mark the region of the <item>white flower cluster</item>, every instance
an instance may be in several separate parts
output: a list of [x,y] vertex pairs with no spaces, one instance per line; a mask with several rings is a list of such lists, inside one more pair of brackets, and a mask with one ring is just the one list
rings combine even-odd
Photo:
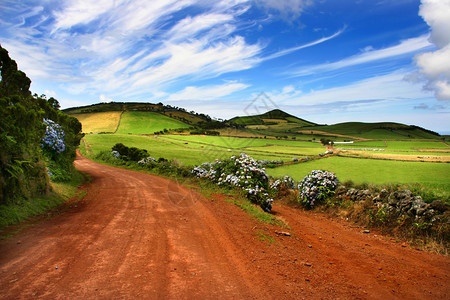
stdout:
[[202,178],[206,178],[211,180],[214,181],[216,172],[214,168],[217,163],[218,165],[219,161],[218,160],[214,163],[204,163],[199,166],[193,168],[193,170],[191,171],[194,175],[195,177]]
[[278,179],[271,184],[271,188],[276,190],[287,189],[295,189],[295,182],[293,178],[289,176],[285,176],[281,179]]
[[111,152],[111,155],[115,158],[119,158],[120,157],[120,153],[118,151],[114,150]]
[[338,180],[335,174],[327,171],[318,170],[314,170],[305,176],[298,186],[300,193],[300,203],[301,203],[309,207],[313,206],[322,200],[333,194],[338,184]]
[[264,210],[269,211],[271,210],[273,200],[268,193],[269,185],[269,179],[261,163],[242,152],[239,156],[233,156],[229,159],[224,161],[217,161],[213,163],[204,163],[194,168],[191,172],[197,177],[202,178],[206,178],[220,185],[227,185],[239,187],[246,191],[249,198],[253,201],[259,203]]
[[152,157],[148,157],[143,159],[142,159],[139,161],[138,162],[139,165],[145,165],[151,163],[155,163],[158,161],[154,158]]

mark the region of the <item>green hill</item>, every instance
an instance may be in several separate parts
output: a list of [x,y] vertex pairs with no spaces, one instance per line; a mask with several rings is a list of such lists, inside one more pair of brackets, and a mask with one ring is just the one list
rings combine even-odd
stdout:
[[250,125],[276,125],[280,123],[295,123],[297,127],[308,126],[313,126],[318,124],[296,117],[278,109],[275,109],[268,112],[259,115],[251,116],[247,116],[235,117],[227,121],[227,123],[245,126]]
[[111,132],[141,134],[152,134],[159,131],[193,127],[201,128],[202,130],[223,128],[229,126],[246,133],[279,138],[288,138],[306,140],[316,140],[322,138],[329,138],[336,141],[365,139],[384,140],[427,139],[444,139],[440,135],[432,131],[413,125],[408,125],[391,122],[368,123],[358,122],[349,122],[330,125],[320,125],[297,117],[278,109],[272,110],[262,114],[251,116],[238,116],[224,122],[215,121],[205,114],[189,112],[182,108],[162,104],[123,102],[110,102],[66,109],[66,113],[75,116],[83,125],[83,132],[88,133]]
[[357,122],[346,122],[331,125],[312,126],[304,129],[313,131],[317,130],[334,134],[338,134],[363,138],[370,139],[435,139],[440,138],[439,134],[429,130],[416,126],[390,122],[369,123]]
[[176,129],[181,128],[188,128],[189,125],[180,121],[171,118],[159,113],[155,112],[150,112],[136,111],[130,112],[128,111],[123,113],[118,127],[116,132],[124,134],[152,134],[159,131]]
[[175,107],[169,105],[165,105],[161,103],[154,104],[152,103],[130,102],[112,102],[108,103],[100,103],[86,106],[69,108],[62,110],[67,114],[75,116],[81,114],[101,113],[112,112],[156,112],[188,124],[193,124],[210,121],[211,119],[208,115],[192,112],[194,111],[188,112],[183,108]]

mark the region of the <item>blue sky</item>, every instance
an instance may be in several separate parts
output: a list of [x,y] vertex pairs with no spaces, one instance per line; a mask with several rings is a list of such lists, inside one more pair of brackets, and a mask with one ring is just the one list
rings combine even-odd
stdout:
[[323,124],[351,121],[391,121],[418,125],[442,133],[450,131],[450,0],[252,0],[155,0],[151,1],[99,0],[35,0],[31,1],[1,0],[0,5],[0,43],[32,80],[32,92],[56,97],[64,108],[111,101],[161,102],[208,114],[217,118],[228,118],[270,108],[279,108],[302,118]]

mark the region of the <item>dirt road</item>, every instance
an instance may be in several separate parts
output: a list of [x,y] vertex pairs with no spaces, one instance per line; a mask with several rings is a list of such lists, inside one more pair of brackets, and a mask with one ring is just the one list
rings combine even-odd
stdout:
[[[280,205],[274,206],[274,213],[291,225],[289,229],[258,223],[220,194],[206,199],[170,180],[136,172],[104,166],[80,157],[75,161],[77,168],[91,174],[93,181],[85,187],[87,194],[83,200],[62,214],[42,222],[7,240],[0,241],[0,299],[218,299],[416,299],[447,299],[450,294],[450,262],[448,258],[407,248],[372,233],[368,234],[346,222],[333,220],[312,212],[304,212]],[[278,235],[279,231],[288,231],[292,236]]]

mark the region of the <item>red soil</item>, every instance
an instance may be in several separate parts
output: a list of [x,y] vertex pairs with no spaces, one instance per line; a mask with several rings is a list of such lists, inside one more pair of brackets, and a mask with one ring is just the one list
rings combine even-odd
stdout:
[[[312,299],[448,299],[450,292],[450,258],[411,249],[372,233],[364,234],[361,229],[346,222],[330,219],[320,214],[302,211],[280,205],[274,205],[274,213],[290,224],[288,229],[258,222],[220,195],[207,199],[171,180],[127,170],[104,166],[80,157],[76,160],[76,167],[90,174],[94,180],[83,188],[88,192],[83,200],[62,214],[39,223],[6,240],[0,241],[0,299],[25,299],[34,298],[57,299],[226,299]],[[278,233],[287,231],[290,236]]]

